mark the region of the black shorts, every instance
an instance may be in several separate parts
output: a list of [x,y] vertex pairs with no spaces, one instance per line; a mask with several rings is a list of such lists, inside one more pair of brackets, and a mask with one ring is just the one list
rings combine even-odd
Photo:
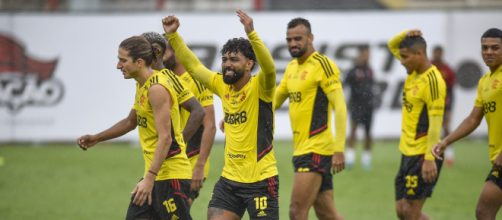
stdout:
[[278,176],[274,176],[267,179],[253,183],[240,183],[221,177],[215,185],[212,197],[209,203],[209,207],[220,208],[234,213],[242,218],[243,215],[247,208],[250,219],[279,219],[278,194],[279,181]]
[[333,189],[333,183],[331,170],[332,168],[332,155],[321,155],[313,153],[306,154],[293,157],[293,163],[295,172],[314,172],[318,173],[322,176],[322,180],[319,192],[323,192],[324,191]]
[[155,181],[152,193],[152,205],[148,205],[147,201],[143,206],[139,206],[132,203],[135,194],[132,195],[130,204],[129,205],[126,218],[127,220],[142,219],[186,219],[191,220],[190,209],[188,203],[188,194],[190,190],[190,180],[169,179],[167,180]]
[[492,168],[489,173],[486,179],[486,181],[492,181],[494,183],[502,190],[502,169]]
[[349,112],[351,119],[352,123],[356,124],[354,125],[360,124],[364,126],[364,128],[365,132],[369,133],[370,129],[371,130],[373,114],[373,107],[369,105],[356,104],[352,104],[349,108]]
[[424,159],[424,155],[408,156],[402,155],[400,168],[395,179],[395,197],[396,201],[404,198],[405,199],[412,200],[423,199],[431,196],[435,186],[439,177],[440,171],[442,166],[443,160],[435,160],[438,171],[437,179],[431,183],[427,183],[423,180],[421,170]]

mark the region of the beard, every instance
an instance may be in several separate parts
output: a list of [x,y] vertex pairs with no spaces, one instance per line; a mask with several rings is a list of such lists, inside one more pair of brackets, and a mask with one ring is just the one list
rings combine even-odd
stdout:
[[226,72],[230,69],[226,68],[224,69],[223,70],[223,77],[224,83],[228,84],[229,85],[236,83],[237,81],[243,77],[244,73],[244,71],[242,70],[237,70],[233,69],[234,73],[233,75],[227,75]]
[[297,48],[297,50],[296,51],[292,51],[291,47],[290,49],[289,47],[288,50],[290,53],[290,54],[293,58],[297,58],[303,56],[305,54],[306,50],[305,48],[301,49],[303,48]]
[[175,56],[173,56],[168,59],[164,59],[163,62],[164,67],[172,71],[174,71],[176,66],[176,60]]

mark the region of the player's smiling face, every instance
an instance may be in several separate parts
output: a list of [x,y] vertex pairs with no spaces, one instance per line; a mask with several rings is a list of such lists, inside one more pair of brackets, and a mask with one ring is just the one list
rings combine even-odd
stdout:
[[481,42],[482,56],[483,59],[486,65],[492,69],[494,68],[498,68],[502,63],[502,39],[500,38],[482,38]]
[[222,72],[224,79],[225,84],[233,84],[239,80],[246,72],[251,70],[253,60],[248,59],[240,52],[226,52],[222,57]]
[[401,48],[399,52],[401,57],[401,63],[406,69],[408,74],[411,74],[417,67],[417,62],[415,56],[417,56],[416,53],[411,50],[407,48]]
[[287,35],[286,39],[289,51],[291,56],[295,58],[301,57],[304,55],[307,50],[309,45],[312,44],[313,39],[312,35],[304,25],[298,25],[294,27],[287,29]]
[[134,77],[139,68],[138,69],[137,63],[133,61],[132,57],[129,56],[129,52],[123,48],[119,48],[118,54],[118,58],[117,69],[121,70],[125,79],[129,79]]

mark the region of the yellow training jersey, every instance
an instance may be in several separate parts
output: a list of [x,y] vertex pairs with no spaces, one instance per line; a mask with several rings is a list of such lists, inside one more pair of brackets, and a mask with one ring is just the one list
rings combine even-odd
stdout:
[[488,126],[489,158],[492,163],[500,153],[502,149],[502,102],[502,65],[494,72],[485,74],[479,81],[478,85],[477,96],[475,102],[475,106],[478,107],[483,108],[484,115]]
[[[178,104],[181,104],[185,102],[191,98],[195,96],[194,95],[189,88],[186,87],[180,79],[175,73],[168,69],[165,68],[159,71],[166,77],[166,78],[174,90],[172,91],[176,92],[174,94],[177,100]],[[184,125],[184,123],[181,124]]]
[[[199,82],[194,79],[191,75],[186,72],[179,76],[179,77],[184,85],[192,92],[200,103],[202,107],[213,105],[213,93],[209,90]],[[192,170],[194,168],[198,159],[200,151],[200,148],[204,127],[202,124],[190,140],[186,140],[187,148],[186,152],[192,166]],[[182,129],[184,129],[188,120],[190,113],[184,109],[181,109],[181,113]],[[204,174],[206,178],[208,176],[209,168],[209,161],[207,161],[204,168]]]
[[431,67],[422,73],[418,73],[414,72],[408,75],[405,81],[403,89],[402,118],[402,128],[400,142],[400,151],[405,155],[410,156],[414,155],[425,154],[427,150],[427,138],[429,127],[429,117],[435,115],[443,117],[445,103],[446,89],[446,85],[439,70],[433,64]]
[[[137,116],[137,122],[141,147],[143,151],[144,161],[145,161],[144,176],[148,171],[152,162],[158,139],[158,134],[155,125],[153,111],[149,101],[148,95],[149,89],[151,86],[156,84],[161,85],[171,94],[171,98],[175,94],[174,89],[168,82],[168,80],[165,75],[160,72],[154,71],[153,75],[149,77],[143,86],[137,85],[134,106]],[[161,167],[155,180],[176,179],[191,179],[191,169],[190,164],[184,150],[185,146],[180,128],[179,108],[177,99],[172,98],[172,105],[170,110],[171,116],[171,128],[172,142],[168,154]]]
[[304,63],[299,64],[297,59],[293,59],[287,66],[283,77],[277,89],[278,96],[282,94],[289,96],[289,114],[293,133],[294,147],[293,155],[296,156],[311,153],[315,153],[323,155],[331,155],[335,153],[335,140],[332,129],[332,108],[328,101],[327,94],[342,88],[340,80],[340,72],[336,64],[324,55],[314,52],[307,59]]
[[225,141],[224,158],[225,162],[222,173],[223,177],[240,183],[252,183],[260,181],[278,174],[272,143],[273,137],[273,115],[272,102],[275,90],[275,66],[271,55],[255,31],[248,34],[248,38],[251,43],[261,70],[250,79],[248,83],[238,91],[233,90],[231,85],[224,84],[223,76],[206,68],[188,48],[178,33],[167,35],[169,42],[176,52],[185,68],[197,80],[202,83],[215,94],[221,98],[225,124]]

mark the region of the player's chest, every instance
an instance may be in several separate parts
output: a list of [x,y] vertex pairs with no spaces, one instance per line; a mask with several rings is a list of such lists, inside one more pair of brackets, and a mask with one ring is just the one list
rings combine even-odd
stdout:
[[482,99],[487,101],[498,100],[502,100],[502,77],[499,77],[502,73],[498,73],[498,75],[491,76],[486,80],[483,82],[482,87],[481,93]]
[[426,89],[426,80],[422,77],[419,78],[411,77],[406,80],[404,85],[403,88],[403,95],[404,99],[409,101],[416,100],[421,100],[424,95],[424,93]]
[[255,102],[252,100],[256,100],[256,96],[258,91],[252,91],[254,90],[250,87],[245,87],[238,91],[235,91],[231,89],[229,89],[225,91],[223,97],[222,95],[222,100],[224,107],[230,111],[245,108],[247,108],[245,107],[251,105]]
[[299,67],[298,66],[293,68],[288,69],[287,75],[284,77],[287,77],[287,84],[288,90],[293,91],[299,91],[308,90],[314,88],[315,90],[318,86],[321,78],[317,75],[318,73],[311,68]]

